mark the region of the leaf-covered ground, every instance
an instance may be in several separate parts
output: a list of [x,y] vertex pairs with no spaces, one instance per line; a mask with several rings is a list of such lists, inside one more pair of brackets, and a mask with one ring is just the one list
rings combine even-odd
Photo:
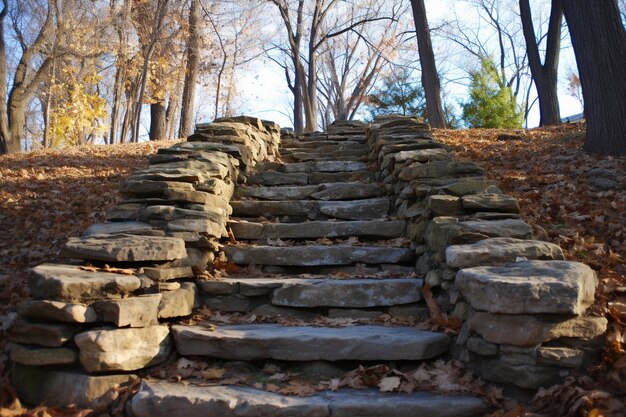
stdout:
[[[435,131],[436,138],[455,147],[459,159],[472,160],[481,163],[493,178],[500,181],[502,190],[520,199],[523,218],[533,226],[537,237],[560,244],[569,258],[587,263],[598,271],[602,284],[597,308],[604,310],[611,321],[604,361],[591,370],[590,377],[568,380],[566,384],[543,391],[526,411],[516,408],[500,412],[498,416],[561,416],[572,415],[613,416],[624,415],[626,388],[626,265],[626,158],[605,158],[584,153],[581,149],[584,134],[582,126],[569,125],[551,129]],[[26,293],[24,281],[26,267],[54,260],[67,237],[79,235],[87,226],[102,219],[104,209],[116,200],[119,181],[132,171],[146,166],[148,156],[161,146],[170,146],[172,141],[137,145],[95,146],[0,157],[0,349],[4,349],[5,331],[15,317],[13,307]],[[352,386],[367,374],[368,384],[388,391],[403,386],[420,386],[419,373],[408,374],[393,370],[376,368],[357,370],[329,383]],[[270,388],[298,395],[316,389],[289,378],[279,378],[282,371],[268,372]],[[0,392],[0,401],[10,415],[20,415],[19,404],[14,403],[10,392],[3,388]],[[72,410],[31,410],[30,415],[72,415]],[[193,363],[186,366],[177,362],[176,367],[188,368],[207,377],[206,366]],[[438,373],[456,369],[453,364],[434,364],[430,371]],[[0,360],[0,371],[5,379],[6,352]],[[127,398],[126,392],[115,397]]]

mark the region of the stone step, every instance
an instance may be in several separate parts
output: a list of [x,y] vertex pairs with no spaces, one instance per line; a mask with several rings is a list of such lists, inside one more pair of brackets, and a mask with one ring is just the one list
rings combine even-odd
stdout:
[[324,237],[335,238],[339,237],[362,236],[377,238],[392,238],[404,236],[407,222],[402,221],[370,220],[372,221],[318,221],[299,223],[267,223],[243,222],[233,222],[229,224],[236,238],[242,240],[276,239],[308,239]]
[[464,268],[487,265],[500,264],[515,262],[520,258],[536,260],[563,260],[564,256],[562,250],[559,246],[549,242],[501,237],[482,240],[476,243],[461,245],[453,245],[448,247],[445,252],[447,265],[454,268]]
[[180,355],[194,355],[237,360],[252,360],[269,359],[291,361],[305,361],[324,360],[328,361],[351,360],[363,361],[390,360],[421,360],[430,359],[446,352],[450,341],[446,334],[418,330],[408,327],[389,327],[372,325],[337,328],[298,326],[285,326],[275,324],[223,325],[212,330],[199,326],[188,326],[178,325],[172,326],[172,332]]
[[385,190],[381,185],[376,183],[348,182],[337,182],[324,184],[297,186],[277,186],[273,187],[253,186],[244,186],[239,189],[244,196],[249,197],[266,200],[302,200],[306,199],[325,200],[352,200],[367,199],[381,196],[385,194]]
[[353,246],[345,244],[327,246],[317,245],[293,246],[289,247],[273,246],[225,246],[223,250],[229,260],[236,264],[270,265],[285,266],[312,266],[335,265],[349,265],[359,263],[373,264],[390,263],[409,263],[415,259],[414,251],[409,249],[384,246]]
[[368,170],[368,164],[364,162],[346,161],[334,161],[313,161],[307,162],[279,163],[271,162],[258,164],[255,168],[259,170],[269,169],[287,173],[302,172],[348,172]]
[[322,392],[316,395],[304,397],[287,396],[256,389],[237,386],[198,386],[160,381],[144,381],[130,404],[133,414],[138,417],[332,417],[471,417],[484,415],[489,409],[482,399],[469,396],[444,396],[421,392],[409,394],[398,394],[382,393],[377,390],[344,390],[333,392]]
[[349,201],[323,201],[303,200],[281,201],[256,201],[252,200],[236,201],[231,201],[234,216],[254,218],[260,217],[291,216],[303,217],[312,220],[331,218],[346,220],[365,220],[387,218],[390,202],[388,198],[378,198]]
[[329,147],[344,148],[348,148],[353,146],[358,147],[366,147],[366,141],[364,140],[339,141],[323,140],[312,141],[308,141],[290,140],[286,139],[281,142],[281,151],[284,149],[328,149]]
[[301,185],[356,181],[363,182],[370,182],[374,180],[375,176],[374,172],[368,171],[338,172],[336,173],[286,173],[275,171],[260,171],[252,174],[247,177],[247,184],[252,185],[277,186],[282,185]]
[[129,262],[152,261],[168,261],[181,259],[187,256],[185,243],[182,239],[167,237],[120,234],[105,235],[101,234],[83,238],[70,238],[63,249],[62,255],[69,258],[89,260],[97,260],[107,262]]
[[319,150],[296,149],[298,150],[287,151],[281,152],[281,157],[290,156],[296,161],[331,161],[335,160],[352,161],[367,161],[369,152],[366,150],[356,150],[352,149],[348,150],[340,150],[328,151],[324,152]]
[[198,281],[203,293],[213,296],[230,295],[245,297],[270,296],[271,303],[278,306],[308,308],[325,307],[354,308],[386,307],[414,303],[422,299],[422,280],[414,278],[366,279],[320,279],[286,278],[225,278],[216,280]]

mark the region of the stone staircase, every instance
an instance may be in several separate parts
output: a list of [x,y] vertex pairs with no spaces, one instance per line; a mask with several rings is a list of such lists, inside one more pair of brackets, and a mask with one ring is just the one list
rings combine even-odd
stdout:
[[[307,320],[330,318],[369,319],[388,314],[423,317],[427,309],[421,304],[423,280],[414,275],[415,253],[405,238],[406,222],[389,217],[390,202],[382,185],[375,181],[367,161],[368,149],[363,125],[356,123],[337,125],[326,133],[284,140],[281,152],[282,162],[260,163],[247,178],[247,184],[236,191],[230,224],[233,239],[222,249],[229,262],[245,273],[233,272],[219,279],[198,281],[206,308],[221,312],[250,312],[271,322],[220,326],[210,329],[197,325],[174,325],[171,330],[180,355],[240,361],[282,361],[286,367],[306,362],[321,361],[346,364],[398,361],[423,361],[446,354],[451,340],[446,334],[420,330],[407,326],[387,326],[374,324],[327,327],[307,324]],[[182,407],[181,415],[260,416],[467,416],[480,415],[487,409],[482,400],[470,397],[444,397],[423,393],[402,395],[352,391],[326,392],[307,398],[286,397],[259,390],[235,387],[187,388],[161,382],[145,384],[133,403],[133,411],[139,416],[166,415],[163,411]],[[297,318],[298,326],[273,323],[276,317]]]

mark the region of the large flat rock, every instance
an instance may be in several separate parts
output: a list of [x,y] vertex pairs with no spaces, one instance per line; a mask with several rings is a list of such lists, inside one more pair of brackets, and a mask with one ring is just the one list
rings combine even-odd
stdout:
[[[76,303],[98,300],[104,298],[120,298],[138,289],[141,284],[139,279],[135,276],[101,272],[94,272],[83,270],[78,266],[57,264],[43,264],[31,269],[29,280],[29,286],[32,294],[35,298]],[[88,321],[87,317],[75,319],[77,321]]]
[[273,305],[296,307],[329,307],[362,308],[381,306],[392,306],[412,303],[421,300],[422,281],[414,278],[399,278],[379,280],[375,279],[348,279],[344,280],[328,278],[305,279],[301,278],[224,278],[216,280],[199,281],[201,288],[205,294],[215,296],[236,294],[246,297],[270,295]]
[[349,182],[343,183],[337,182],[325,184],[297,186],[276,186],[272,187],[256,186],[248,186],[242,188],[242,192],[245,196],[250,197],[267,200],[301,200],[310,198],[317,200],[354,200],[371,198],[381,196],[384,192],[381,186],[376,184],[353,182]]
[[340,244],[329,246],[320,246],[314,245],[285,247],[269,246],[226,246],[223,250],[229,260],[236,264],[310,266],[337,265],[348,265],[356,263],[378,264],[383,263],[405,263],[414,260],[414,252],[409,249],[380,246],[353,246]]
[[74,339],[79,349],[80,362],[88,372],[127,371],[133,371],[157,364],[165,360],[170,353],[171,345],[169,334],[169,327],[157,325],[143,328],[111,329],[91,330],[76,335]]
[[456,274],[456,286],[475,309],[495,313],[516,314],[556,313],[561,314],[581,314],[593,303],[597,281],[595,272],[585,264],[565,261],[525,261],[503,266],[487,266],[464,269]]
[[488,407],[481,399],[467,396],[440,396],[422,392],[410,394],[387,394],[372,390],[363,391],[345,390],[334,392],[324,392],[308,397],[290,397],[251,388],[231,386],[221,386],[203,387],[165,382],[144,381],[132,401],[132,413],[138,417],[316,417],[470,417],[482,415],[488,411]]
[[97,260],[109,262],[165,261],[180,259],[186,257],[185,242],[181,239],[168,237],[142,236],[121,234],[119,235],[96,235],[85,238],[70,238],[66,244],[63,253],[66,257],[91,260]]
[[252,200],[232,201],[233,214],[240,217],[261,217],[284,216],[301,216],[312,220],[324,218],[335,218],[345,220],[364,220],[384,218],[388,216],[390,201],[386,198],[377,198],[351,201],[320,201],[304,200],[282,201],[256,201]]
[[66,407],[71,404],[85,408],[91,408],[95,406],[100,398],[110,390],[129,383],[137,377],[131,374],[89,375],[83,372],[55,370],[38,366],[26,366],[13,364],[11,373],[12,383],[16,389],[20,400],[29,405],[36,406],[43,404],[53,407]]
[[464,268],[485,265],[514,262],[520,257],[529,259],[550,260],[563,260],[564,256],[560,247],[554,244],[547,242],[532,240],[525,240],[510,238],[490,238],[472,244],[448,246],[445,252],[447,265],[454,268]]
[[403,236],[405,232],[406,222],[400,221],[370,220],[372,221],[318,221],[299,223],[263,223],[245,222],[231,223],[230,226],[236,238],[245,240],[270,239],[298,239],[326,237],[332,238],[337,237],[364,236],[378,238],[391,238]]
[[296,282],[287,282],[273,292],[272,299],[272,304],[291,307],[333,307],[360,308],[401,305],[416,302],[421,299],[421,293],[422,281],[417,279],[387,279],[383,280],[360,279],[356,280],[321,280],[314,282],[303,280]]
[[496,314],[484,312],[475,312],[470,317],[468,321],[469,328],[479,334],[486,340],[492,343],[519,346],[535,346],[545,342],[562,338],[572,338],[586,340],[592,340],[605,332],[607,327],[607,319],[603,317],[581,316],[570,318],[548,316],[514,315]]
[[296,361],[326,360],[331,361],[348,360],[420,360],[432,358],[446,352],[450,339],[444,334],[418,330],[406,327],[362,326],[338,328],[283,326],[274,324],[253,324],[237,326],[222,326],[213,331],[197,326],[172,326],[172,332],[179,352],[183,355],[196,355],[239,360],[273,359],[277,360]]
[[459,224],[465,229],[469,231],[486,235],[490,237],[508,237],[522,239],[526,239],[532,236],[532,227],[522,220],[518,219],[503,219],[501,220],[475,220],[460,222]]
[[288,173],[297,172],[346,172],[367,170],[368,168],[367,163],[355,161],[314,161],[310,162],[285,163],[283,166],[284,171]]

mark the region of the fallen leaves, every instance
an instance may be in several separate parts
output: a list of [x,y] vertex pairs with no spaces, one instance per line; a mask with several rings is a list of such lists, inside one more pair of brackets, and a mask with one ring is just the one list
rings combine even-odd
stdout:
[[461,322],[459,318],[446,315],[441,310],[430,289],[430,285],[425,284],[422,290],[423,295],[430,312],[430,322],[443,330],[446,334],[453,335],[457,334],[461,327]]

